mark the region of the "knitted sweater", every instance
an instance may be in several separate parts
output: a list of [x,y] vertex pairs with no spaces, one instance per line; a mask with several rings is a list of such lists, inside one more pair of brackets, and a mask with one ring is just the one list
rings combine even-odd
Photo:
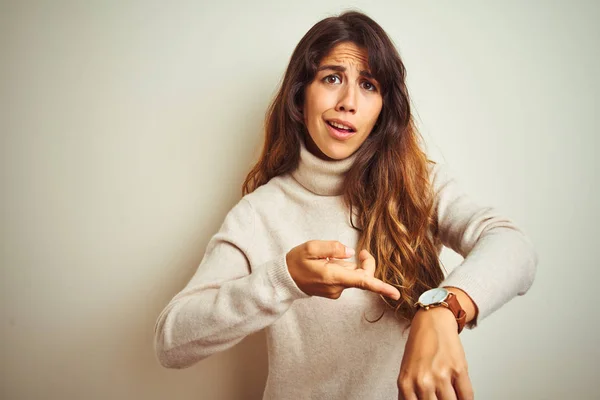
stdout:
[[[252,333],[266,329],[269,369],[263,399],[374,399],[398,399],[397,378],[409,330],[402,332],[405,325],[388,312],[377,323],[368,323],[381,315],[382,301],[378,294],[355,288],[346,288],[338,299],[310,296],[301,291],[289,274],[285,256],[293,247],[310,240],[337,240],[350,247],[356,248],[359,233],[350,225],[349,210],[344,206],[341,194],[344,176],[356,156],[337,161],[321,160],[308,151],[302,142],[299,166],[291,173],[276,177],[243,198],[230,210],[218,232],[209,240],[204,257],[191,280],[169,303],[159,316],[155,328],[155,348],[159,362],[168,368],[185,368],[214,354],[230,348]],[[439,252],[444,244],[463,256],[463,262],[448,273],[440,286],[453,286],[464,290],[478,306],[478,318],[466,326],[471,329],[480,321],[516,296],[525,294],[533,282],[538,257],[529,239],[511,220],[497,213],[493,208],[476,205],[463,191],[442,165],[436,163],[431,173],[439,231],[436,240]],[[356,262],[356,256],[347,260]]]

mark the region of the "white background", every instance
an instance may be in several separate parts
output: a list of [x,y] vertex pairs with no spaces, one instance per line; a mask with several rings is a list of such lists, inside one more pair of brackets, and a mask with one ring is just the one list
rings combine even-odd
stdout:
[[[393,37],[407,68],[413,110],[432,157],[447,162],[473,197],[513,218],[531,236],[541,257],[536,280],[528,294],[514,300],[482,322],[478,328],[462,335],[477,399],[595,399],[600,392],[598,286],[598,151],[600,71],[600,4],[589,1],[550,2],[485,1],[423,2],[387,1],[341,2],[326,0],[268,2],[247,2],[17,1],[0,5],[0,199],[1,203],[0,338],[0,398],[7,399],[261,399],[266,373],[266,349],[262,332],[247,338],[239,345],[185,370],[163,370],[153,354],[153,326],[160,311],[189,279],[202,259],[206,244],[240,196],[242,181],[260,152],[264,114],[298,41],[316,21],[351,7],[367,12]],[[456,264],[461,258],[445,250],[443,261]]]

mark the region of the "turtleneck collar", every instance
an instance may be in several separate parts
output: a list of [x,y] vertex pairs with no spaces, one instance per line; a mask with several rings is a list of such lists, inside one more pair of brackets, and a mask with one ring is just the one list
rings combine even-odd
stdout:
[[346,172],[350,169],[353,164],[356,157],[356,153],[342,160],[327,161],[317,157],[307,149],[304,140],[301,140],[299,165],[291,174],[300,184],[308,190],[318,195],[325,196],[335,196],[343,194],[343,185]]

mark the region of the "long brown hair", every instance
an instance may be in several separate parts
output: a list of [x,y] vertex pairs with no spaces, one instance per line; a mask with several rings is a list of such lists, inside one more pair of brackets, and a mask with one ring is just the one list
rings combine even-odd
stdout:
[[355,162],[345,177],[344,200],[350,211],[352,226],[360,231],[358,249],[366,249],[375,257],[377,268],[374,276],[400,289],[401,298],[396,301],[380,296],[400,316],[410,321],[415,313],[414,303],[422,292],[438,285],[444,279],[434,240],[437,230],[433,206],[433,195],[429,177],[431,162],[421,148],[421,137],[416,128],[411,113],[408,91],[405,83],[406,71],[394,44],[382,28],[368,16],[356,11],[347,11],[336,17],[329,17],[315,24],[300,41],[293,53],[279,90],[266,112],[264,146],[260,158],[246,178],[242,190],[244,196],[267,182],[273,177],[293,171],[298,165],[300,154],[300,142],[307,133],[302,114],[305,87],[314,79],[320,61],[336,45],[343,42],[351,42],[367,50],[369,67],[376,80],[380,83],[383,102],[382,110],[372,131],[356,153]]

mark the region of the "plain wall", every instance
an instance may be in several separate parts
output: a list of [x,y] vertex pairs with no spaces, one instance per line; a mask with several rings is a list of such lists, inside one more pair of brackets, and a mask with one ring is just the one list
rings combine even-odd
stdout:
[[[515,220],[532,238],[541,257],[536,280],[528,294],[512,301],[462,336],[477,399],[599,399],[598,292],[598,153],[600,72],[599,2],[501,2],[311,1],[248,2],[16,1],[0,4],[1,259],[0,282],[0,398],[6,399],[260,399],[266,376],[266,350],[263,332],[251,336],[235,347],[184,370],[166,370],[157,363],[153,351],[153,327],[159,313],[195,272],[209,240],[240,196],[242,181],[260,152],[264,111],[278,86],[295,45],[316,21],[349,8],[360,9],[379,22],[395,41],[406,66],[414,114],[433,158],[447,162],[476,201],[494,206]],[[443,262],[460,263],[458,255],[444,250]]]

